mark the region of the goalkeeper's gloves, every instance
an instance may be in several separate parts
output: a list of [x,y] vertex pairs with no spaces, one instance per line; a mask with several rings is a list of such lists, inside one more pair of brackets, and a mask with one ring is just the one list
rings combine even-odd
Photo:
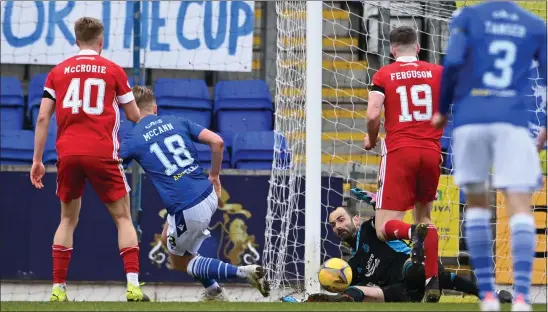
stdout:
[[351,193],[359,200],[361,200],[365,202],[375,208],[376,204],[376,197],[377,197],[376,193],[371,192],[357,188],[353,188],[352,190],[351,188]]

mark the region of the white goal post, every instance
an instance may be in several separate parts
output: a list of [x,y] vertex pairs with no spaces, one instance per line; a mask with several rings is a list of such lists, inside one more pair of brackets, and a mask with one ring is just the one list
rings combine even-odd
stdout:
[[[287,150],[274,152],[274,165],[288,154],[292,155],[289,167],[274,167],[271,175],[263,259],[273,289],[283,294],[303,294],[317,292],[320,288],[316,277],[321,263],[331,257],[348,257],[348,248],[340,243],[330,231],[326,215],[338,205],[353,205],[365,217],[373,215],[372,209],[350,197],[349,189],[355,186],[376,192],[376,180],[380,159],[379,149],[368,152],[363,149],[368,90],[373,75],[380,67],[392,61],[387,37],[392,27],[406,24],[417,29],[421,51],[418,58],[441,65],[449,36],[448,23],[455,9],[482,1],[276,1],[277,39],[276,64],[275,131],[286,138]],[[444,157],[443,172],[438,189],[439,200],[435,203],[433,218],[440,236],[439,255],[445,267],[459,275],[474,279],[467,256],[462,230],[464,199],[453,180],[451,158],[451,129],[447,128],[442,139]],[[511,262],[508,247],[509,237],[503,202],[500,195],[492,192],[492,204],[497,216],[492,219],[494,256],[496,283],[500,289],[511,289]],[[532,296],[536,302],[546,302],[546,199],[546,186],[535,195],[534,209],[539,233]],[[520,5],[546,19],[546,1],[518,1]],[[532,89],[531,96],[536,96],[538,112],[546,112],[545,90]],[[444,296],[446,300],[461,302],[476,300],[470,297]],[[533,89],[539,80],[532,79]]]

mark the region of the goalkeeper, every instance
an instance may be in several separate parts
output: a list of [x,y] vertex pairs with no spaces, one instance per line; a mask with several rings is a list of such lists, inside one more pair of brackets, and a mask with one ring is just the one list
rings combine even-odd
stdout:
[[[360,225],[360,220],[357,212],[345,207],[339,207],[329,214],[329,222],[336,235],[352,247],[352,256],[348,262],[352,269],[353,276],[352,285],[341,294],[336,295],[318,294],[309,295],[308,301],[325,302],[419,302],[423,299],[425,282],[424,267],[424,253],[418,255],[419,259],[409,259],[411,248],[402,241],[395,241],[383,242],[378,239],[375,230],[375,219],[371,218]],[[476,284],[453,273],[445,271],[440,262],[439,267],[440,289],[449,289],[458,291],[468,294],[478,296],[478,288]],[[357,189],[352,189],[353,193],[360,199],[364,200],[373,206],[375,205],[375,194]],[[500,301],[509,303],[512,299],[510,292],[502,290],[497,292]]]

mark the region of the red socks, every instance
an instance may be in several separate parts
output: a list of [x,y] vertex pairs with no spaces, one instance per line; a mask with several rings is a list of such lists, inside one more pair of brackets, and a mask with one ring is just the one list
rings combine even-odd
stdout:
[[399,220],[390,220],[384,224],[383,230],[385,237],[386,241],[405,239],[407,240],[410,239],[410,231],[411,225]]
[[438,234],[436,229],[433,224],[428,224],[428,233],[426,237],[424,242],[425,262],[425,278],[428,279],[434,276],[438,276]]
[[[426,279],[433,277],[438,275],[438,234],[434,225],[430,224],[428,226],[428,233],[424,241],[425,263],[425,275]],[[384,235],[387,241],[405,239],[411,239],[410,232],[411,225],[399,220],[391,220],[386,222],[383,228]]]
[[139,273],[139,248],[140,247],[137,246],[133,247],[127,247],[120,250],[120,255],[122,258],[124,265],[125,272],[126,274],[131,273]]
[[53,284],[65,284],[67,275],[68,268],[70,261],[73,248],[69,248],[64,246],[58,245],[52,245],[53,271]]

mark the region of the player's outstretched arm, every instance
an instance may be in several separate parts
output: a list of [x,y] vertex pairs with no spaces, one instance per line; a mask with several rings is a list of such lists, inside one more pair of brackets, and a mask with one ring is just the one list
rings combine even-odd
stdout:
[[210,172],[210,175],[217,176],[220,174],[222,159],[223,159],[224,143],[223,139],[217,134],[207,129],[203,129],[200,133],[198,137],[199,141],[208,145],[211,147],[212,155],[212,160]]
[[381,112],[385,97],[383,93],[371,91],[368,98],[368,104],[366,116],[367,120],[366,122],[367,134],[366,138],[364,140],[364,146],[367,151],[375,147],[377,142],[379,130],[380,130]]
[[211,148],[212,153],[212,157],[211,166],[209,174],[209,179],[213,185],[219,201],[219,205],[222,206],[221,195],[221,186],[219,177],[220,173],[223,156],[224,146],[224,141],[220,136],[213,132],[207,129],[203,129],[198,136],[198,140],[203,143],[208,144]]
[[41,102],[39,113],[35,129],[35,137],[34,146],[33,163],[30,176],[32,184],[39,189],[43,188],[42,179],[45,173],[45,168],[42,162],[43,154],[48,133],[49,124],[52,116],[55,110],[55,101],[49,97],[44,97]]
[[122,107],[125,113],[127,120],[136,123],[140,120],[140,111],[135,100],[133,100],[129,102],[122,105]]

